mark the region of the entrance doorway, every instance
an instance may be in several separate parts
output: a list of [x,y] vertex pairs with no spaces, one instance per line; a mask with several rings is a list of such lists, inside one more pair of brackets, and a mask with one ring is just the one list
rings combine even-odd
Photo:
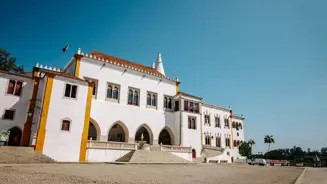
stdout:
[[196,150],[194,149],[192,149],[192,158],[196,158]]
[[9,129],[10,133],[8,142],[8,146],[20,146],[21,137],[22,133],[20,129],[21,128],[16,127],[12,127],[14,128]]

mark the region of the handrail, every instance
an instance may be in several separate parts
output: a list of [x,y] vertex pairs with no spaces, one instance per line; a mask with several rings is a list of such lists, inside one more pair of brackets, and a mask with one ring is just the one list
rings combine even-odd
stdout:
[[89,148],[106,149],[121,149],[136,150],[137,148],[137,144],[133,143],[120,142],[106,141],[96,141],[88,140],[88,142],[87,147]]

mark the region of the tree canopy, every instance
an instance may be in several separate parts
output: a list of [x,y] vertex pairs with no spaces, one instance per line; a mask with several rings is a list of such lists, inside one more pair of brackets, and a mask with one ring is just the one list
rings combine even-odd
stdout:
[[0,49],[0,70],[2,70],[14,73],[23,73],[24,71],[24,70],[23,66],[18,66],[16,63],[16,59],[15,57],[11,57],[11,54],[5,50],[1,48]]
[[248,157],[252,154],[252,149],[249,143],[245,142],[243,142],[239,147],[239,151],[240,155]]

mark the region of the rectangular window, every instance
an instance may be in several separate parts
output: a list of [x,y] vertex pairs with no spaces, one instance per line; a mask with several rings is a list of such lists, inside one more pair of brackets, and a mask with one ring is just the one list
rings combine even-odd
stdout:
[[206,115],[204,116],[205,120],[204,125],[206,125],[211,126],[210,117],[210,115]]
[[225,128],[229,128],[229,120],[230,119],[226,118],[224,119],[225,127]]
[[189,102],[189,112],[194,112],[193,109],[194,111],[193,105],[194,107],[194,103],[193,102]]
[[196,117],[189,116],[188,119],[188,128],[191,129],[196,129]]
[[197,113],[199,113],[199,103],[194,103],[194,108],[195,108],[194,112]]
[[5,110],[3,117],[3,119],[8,120],[13,120],[14,119],[15,111],[13,110]]
[[128,91],[128,104],[131,105],[138,106],[139,104],[139,93],[140,95],[139,89],[131,88],[129,88]]
[[13,80],[9,80],[8,86],[7,89],[7,94],[9,95],[20,96],[21,94],[22,88],[22,84],[24,84],[20,81]]
[[157,104],[157,94],[152,92],[147,92],[147,107],[155,108]]
[[175,103],[175,111],[179,111],[179,100],[176,100]]
[[69,131],[70,129],[70,121],[68,120],[64,120],[63,119],[62,124],[61,130],[65,131]]
[[205,144],[207,145],[211,145],[211,137],[208,135],[206,135],[205,138]]
[[165,95],[164,98],[164,108],[167,109],[172,109],[172,97],[168,96]]
[[77,92],[77,85],[66,84],[65,93],[65,97],[72,98],[76,98]]
[[215,127],[220,127],[220,117],[215,117]]
[[230,138],[225,138],[225,143],[226,147],[230,147]]
[[107,83],[106,99],[106,100],[111,101],[118,102],[120,94],[120,85],[111,83]]
[[184,111],[188,111],[189,110],[188,105],[189,107],[189,102],[188,101],[184,101]]

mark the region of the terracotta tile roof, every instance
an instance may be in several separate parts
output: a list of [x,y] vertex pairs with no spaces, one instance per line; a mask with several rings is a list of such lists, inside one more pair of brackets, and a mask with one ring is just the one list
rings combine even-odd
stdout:
[[105,60],[112,61],[114,61],[118,63],[123,66],[125,66],[126,65],[131,67],[140,69],[146,72],[152,73],[153,75],[158,76],[162,78],[166,78],[166,77],[155,69],[151,67],[140,64],[130,61],[124,59],[109,55],[100,52],[94,51],[88,54],[94,56],[99,57]]
[[203,98],[192,95],[179,91],[177,94],[177,95],[181,94],[179,95],[187,96],[193,98],[197,98],[195,99],[203,100],[201,99]]
[[67,78],[68,78],[80,81],[87,82],[87,81],[77,77],[69,73],[64,72],[60,72],[52,70],[51,70],[40,68],[35,67],[35,70],[40,71],[47,73],[48,73],[60,76]]
[[32,72],[27,72],[20,74],[18,74],[2,70],[0,70],[0,73],[11,75],[17,76],[21,77],[28,78],[32,79]]

